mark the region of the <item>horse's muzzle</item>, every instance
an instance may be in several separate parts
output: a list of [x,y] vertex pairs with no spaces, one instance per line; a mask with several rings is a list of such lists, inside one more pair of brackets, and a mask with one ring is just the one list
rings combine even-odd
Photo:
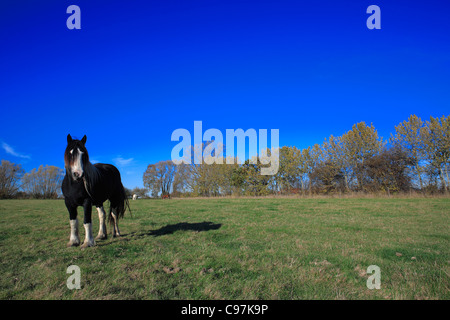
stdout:
[[74,180],[78,181],[82,179],[83,177],[83,173],[75,172],[73,172],[73,176]]

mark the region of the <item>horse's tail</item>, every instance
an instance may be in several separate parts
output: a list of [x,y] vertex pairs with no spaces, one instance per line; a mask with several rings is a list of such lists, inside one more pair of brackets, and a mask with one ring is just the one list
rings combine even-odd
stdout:
[[131,210],[129,204],[128,198],[126,194],[125,189],[121,183],[120,189],[118,193],[116,198],[114,199],[115,205],[115,207],[110,201],[110,206],[108,218],[110,223],[113,223],[112,213],[113,209],[114,209],[116,216],[117,214],[118,219],[123,218],[126,210],[128,208],[131,216]]

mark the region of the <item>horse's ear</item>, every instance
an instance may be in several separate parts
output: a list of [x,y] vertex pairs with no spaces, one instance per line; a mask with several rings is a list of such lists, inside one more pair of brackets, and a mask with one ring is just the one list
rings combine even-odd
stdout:
[[67,137],[67,143],[70,144],[73,140],[70,134],[68,134]]
[[81,142],[84,146],[85,145],[87,138],[85,134],[81,140]]

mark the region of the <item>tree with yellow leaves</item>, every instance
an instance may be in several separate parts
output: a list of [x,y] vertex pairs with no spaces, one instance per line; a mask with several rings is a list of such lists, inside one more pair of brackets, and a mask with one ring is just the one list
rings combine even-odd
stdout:
[[430,164],[439,170],[439,174],[442,186],[447,193],[449,182],[448,167],[450,159],[450,116],[443,116],[440,118],[431,116],[429,121],[427,121],[421,131],[421,135],[424,145],[424,149]]
[[423,170],[424,151],[425,145],[421,133],[424,124],[420,117],[411,114],[410,117],[395,127],[395,135],[391,135],[390,142],[396,147],[400,147],[412,161],[414,164],[414,169],[417,174],[420,189],[423,189],[423,184],[422,180]]
[[364,122],[360,122],[353,125],[352,130],[349,131],[342,136],[343,152],[343,156],[345,160],[352,168],[352,170],[355,174],[357,181],[358,189],[362,190],[364,183],[364,165],[367,160],[381,151],[385,143],[383,141],[378,135],[377,131],[373,125],[367,126]]

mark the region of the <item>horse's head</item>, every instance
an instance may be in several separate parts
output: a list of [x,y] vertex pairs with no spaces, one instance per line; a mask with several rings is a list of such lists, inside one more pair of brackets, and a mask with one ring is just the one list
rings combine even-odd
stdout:
[[72,139],[69,133],[67,137],[67,146],[65,152],[64,158],[65,162],[65,166],[68,173],[75,180],[80,180],[83,178],[85,165],[88,163],[89,159],[88,153],[85,145],[87,138],[85,134],[81,140]]

